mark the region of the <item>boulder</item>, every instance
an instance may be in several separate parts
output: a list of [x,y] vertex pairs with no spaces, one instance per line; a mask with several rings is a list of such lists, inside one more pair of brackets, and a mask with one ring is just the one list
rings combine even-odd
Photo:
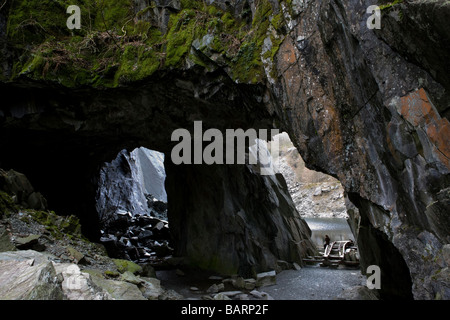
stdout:
[[143,270],[141,266],[131,261],[122,259],[113,259],[114,264],[116,265],[117,269],[120,273],[124,273],[127,271],[128,271],[134,274],[138,274],[142,273]]
[[144,277],[156,278],[156,272],[153,266],[152,265],[147,263],[148,264],[144,264],[141,266],[142,268],[141,276]]
[[293,263],[293,265],[294,269],[298,271],[299,270],[301,270],[301,268],[297,263]]
[[247,290],[251,290],[255,289],[256,285],[256,280],[251,278],[247,279],[245,279],[245,283],[244,288]]
[[135,276],[134,274],[129,271],[125,271],[121,276],[121,281],[124,281],[137,285],[141,284],[142,281],[140,277]]
[[15,252],[0,255],[0,300],[62,300],[67,298],[63,291],[62,285],[63,279],[57,273],[52,264],[41,256],[37,259],[26,259],[26,257]]
[[256,290],[254,290],[250,292],[251,293],[249,294],[258,299],[267,300],[273,300],[273,299],[270,295],[265,292],[263,292]]
[[218,293],[213,296],[213,300],[233,300],[228,296],[230,295],[227,295],[223,292],[219,293]]
[[165,290],[159,297],[158,299],[161,300],[182,300],[186,299],[180,294],[173,290],[169,289],[170,290]]
[[270,271],[266,272],[257,274],[256,283],[256,287],[262,287],[266,286],[275,285],[276,283],[276,272],[274,271]]
[[34,189],[27,177],[22,173],[13,170],[5,171],[0,169],[0,189],[13,196],[16,203],[26,208],[34,209],[39,210],[45,210],[47,207],[47,202],[45,198],[39,193],[34,191]]
[[134,284],[127,282],[122,281],[105,279],[100,277],[92,277],[93,282],[99,287],[105,291],[115,300],[148,300],[143,295],[140,289]]
[[[165,290],[161,287],[160,280],[153,278],[145,277],[141,277],[140,289],[144,297],[148,299],[149,300],[158,300],[165,292]],[[178,298],[174,295],[169,293],[170,294],[166,294],[165,298],[168,299],[173,300]]]
[[52,263],[57,273],[62,275],[64,279],[62,283],[62,288],[65,295],[67,296],[68,300],[111,300],[112,298],[109,293],[108,293],[93,282],[89,273],[81,272],[79,267],[75,264],[61,263]]
[[77,264],[84,264],[88,263],[84,254],[83,254],[74,248],[68,245],[67,250],[71,257],[73,257],[73,258]]
[[[15,237],[13,240],[17,248],[22,250],[33,249],[38,246],[39,242],[40,235],[31,234],[31,235],[24,237]],[[42,250],[35,250],[38,251],[44,251]]]
[[8,230],[2,226],[0,224],[0,252],[11,251],[16,250],[16,248],[12,241]]
[[222,283],[218,284],[214,284],[209,287],[206,291],[208,293],[217,293],[224,290],[224,284]]

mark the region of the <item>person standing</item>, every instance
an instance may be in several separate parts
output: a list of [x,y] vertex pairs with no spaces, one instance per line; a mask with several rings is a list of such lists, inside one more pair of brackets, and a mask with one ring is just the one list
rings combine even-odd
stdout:
[[330,239],[328,235],[325,236],[324,251],[326,248],[330,243]]

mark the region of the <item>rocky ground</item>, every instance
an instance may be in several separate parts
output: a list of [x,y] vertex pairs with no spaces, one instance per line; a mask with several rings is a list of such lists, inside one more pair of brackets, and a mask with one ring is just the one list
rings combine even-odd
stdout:
[[286,181],[290,194],[301,217],[344,218],[348,217],[345,204],[342,186],[338,180],[328,175],[306,168],[305,164],[301,156],[290,140],[286,132],[279,135],[280,149],[278,167],[279,172],[282,173]]
[[[329,292],[336,292],[351,285],[359,284],[361,276],[357,277],[355,272],[340,273],[339,278],[344,280],[336,287],[332,281],[317,281],[333,270],[318,270],[312,273],[306,268],[302,269],[296,264],[291,265],[283,261],[278,262],[279,270],[260,273],[250,278],[243,278],[238,276],[226,277],[217,274],[191,269],[182,264],[182,260],[166,255],[157,266],[165,268],[155,271],[150,260],[146,263],[137,263],[124,259],[111,258],[104,244],[92,243],[82,235],[79,219],[73,216],[59,216],[54,212],[45,209],[46,201],[41,195],[36,193],[26,177],[22,174],[14,171],[1,171],[0,180],[1,193],[0,202],[0,299],[5,300],[25,299],[48,300],[166,300],[191,299],[224,300],[311,299],[333,298]],[[150,231],[138,226],[150,228],[151,224],[159,225],[152,218],[136,216],[130,226],[128,214],[123,216],[127,219],[128,233]],[[315,289],[319,284],[322,292],[328,295],[307,295],[308,290]],[[162,223],[160,230],[166,229],[166,225]],[[135,240],[144,241],[142,236]],[[286,297],[286,292],[292,293]]]
[[38,211],[30,209],[20,209],[15,212],[7,212],[0,221],[0,300],[128,300],[169,300],[192,299],[217,300],[266,300],[275,298],[263,291],[264,287],[276,285],[276,271],[258,274],[255,278],[245,279],[237,276],[225,277],[183,267],[176,258],[167,259],[166,265],[169,269],[157,271],[149,264],[138,264],[128,260],[110,258],[102,244],[92,243],[82,236],[78,219],[72,216],[62,217],[50,211]]
[[[82,235],[79,219],[74,216],[60,216],[46,209],[46,201],[39,193],[35,192],[25,175],[11,170],[7,172],[0,170],[0,234],[0,300],[66,300],[173,300],[191,298],[192,292],[201,293],[200,298],[214,300],[241,299],[243,295],[250,294],[253,299],[267,299],[269,295],[259,292],[257,288],[276,283],[276,271],[258,274],[253,278],[246,279],[239,277],[225,278],[214,276],[205,280],[211,281],[205,288],[204,272],[196,271],[192,272],[182,266],[182,260],[171,257],[169,252],[155,250],[157,239],[162,242],[168,225],[162,220],[145,216],[137,216],[131,217],[127,214],[119,215],[116,225],[114,244],[121,243],[126,247],[124,240],[137,242],[128,246],[134,251],[142,245],[152,244],[147,249],[161,258],[157,266],[170,269],[159,274],[166,283],[167,277],[173,271],[179,279],[176,289],[180,292],[162,286],[153,267],[155,261],[150,259],[143,263],[136,263],[126,259],[112,258],[105,246],[111,244],[103,238],[103,244],[91,242]],[[183,290],[183,279],[194,279],[195,283],[190,286],[188,291]],[[125,230],[119,229],[122,220]],[[170,288],[171,281],[167,281]]]
[[286,270],[277,275],[277,284],[273,286],[264,287],[265,292],[276,300],[372,300],[377,299],[377,295],[365,287],[366,279],[361,273],[359,269],[343,268],[334,269],[332,268],[325,268],[317,266],[311,266],[296,270]]
[[378,300],[377,294],[369,290],[365,285],[366,279],[361,273],[359,269],[340,267],[336,269],[315,265],[302,268],[285,270],[265,278],[263,285],[254,286],[257,282],[248,279],[228,278],[192,271],[171,270],[157,271],[157,275],[164,286],[182,294],[186,299],[195,300],[229,299],[236,300],[286,300]]

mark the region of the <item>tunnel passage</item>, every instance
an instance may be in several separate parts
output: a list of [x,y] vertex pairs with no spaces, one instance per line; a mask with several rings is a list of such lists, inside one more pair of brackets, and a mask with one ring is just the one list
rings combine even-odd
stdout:
[[262,88],[235,84],[221,72],[208,73],[196,68],[187,74],[181,73],[155,75],[154,79],[133,87],[104,90],[88,89],[72,89],[30,82],[1,85],[2,101],[0,119],[1,149],[0,166],[20,170],[28,176],[33,184],[47,196],[50,206],[62,214],[74,214],[82,218],[84,232],[92,239],[98,239],[98,224],[95,211],[95,197],[100,169],[104,162],[113,160],[119,151],[143,146],[169,154],[174,144],[171,140],[171,133],[177,128],[191,128],[193,120],[202,119],[205,127],[226,128],[231,127],[242,128],[267,126],[271,121],[260,102],[264,94]]
[[[1,89],[5,94],[0,121],[1,148],[0,167],[7,169],[13,168],[26,174],[34,186],[46,196],[50,208],[61,214],[75,214],[81,218],[84,233],[95,241],[100,237],[95,201],[99,170],[104,162],[110,161],[123,149],[131,150],[140,146],[164,152],[167,160],[174,145],[169,136],[177,128],[191,128],[194,120],[202,120],[205,128],[217,128],[221,130],[228,128],[271,128],[278,118],[265,104],[275,99],[260,86],[238,85],[219,72],[208,73],[194,68],[189,71],[169,74],[160,74],[133,88],[118,88],[113,90],[69,89],[37,83],[29,83],[2,85]],[[285,186],[284,180],[278,176],[265,178],[253,173],[247,166],[203,165],[194,166],[166,163],[169,206],[168,212],[177,255],[187,255],[192,264],[226,273],[238,273],[246,275],[276,267],[277,259],[301,263],[301,258],[313,247],[307,226],[300,220],[293,218],[287,194],[268,191],[276,184],[281,191]],[[359,239],[362,248],[390,245],[391,240],[375,235]],[[402,259],[396,250],[382,250],[375,261],[389,260],[393,266]],[[396,276],[408,269],[393,269],[391,280],[406,279]],[[362,215],[369,214],[357,200]],[[310,166],[313,158],[305,159]],[[384,286],[382,290],[390,290],[391,286]]]
[[[120,150],[130,150],[142,146],[163,152],[170,160],[170,152],[175,143],[171,141],[171,133],[180,127],[192,130],[193,120],[202,120],[204,129],[216,128],[224,132],[230,128],[254,129],[271,128],[275,118],[269,115],[262,102],[266,93],[261,87],[236,84],[219,72],[209,73],[194,69],[188,74],[161,75],[139,87],[108,90],[78,89],[74,90],[31,83],[3,85],[2,91],[7,93],[6,104],[2,105],[1,134],[1,166],[6,169],[13,168],[27,174],[34,186],[46,196],[50,208],[61,214],[74,214],[81,218],[83,233],[98,242],[100,227],[95,205],[95,199],[101,165],[115,157]],[[228,274],[238,273],[248,276],[255,273],[279,268],[276,261],[281,260],[302,264],[302,257],[314,250],[310,240],[310,230],[304,222],[294,217],[295,207],[291,206],[284,181],[281,176],[262,177],[246,165],[178,166],[166,162],[169,221],[174,234],[176,254],[187,256],[190,264]]]

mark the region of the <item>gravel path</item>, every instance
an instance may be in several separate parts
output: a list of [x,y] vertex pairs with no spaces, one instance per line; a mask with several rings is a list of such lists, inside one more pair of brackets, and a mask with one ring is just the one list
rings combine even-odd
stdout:
[[335,300],[341,292],[346,288],[365,284],[365,277],[362,276],[359,269],[339,269],[324,268],[316,266],[302,268],[301,270],[287,270],[283,271],[277,275],[277,285],[261,288],[260,290],[267,293],[276,300]]
[[[286,270],[277,274],[276,285],[269,286],[258,288],[257,290],[269,294],[274,300],[335,300],[343,290],[347,288],[364,284],[365,280],[359,269],[347,269],[339,267],[338,269],[324,268],[317,266],[309,266],[298,270]],[[210,274],[197,272],[188,272],[183,276],[177,276],[175,270],[157,271],[157,277],[161,280],[161,284],[167,289],[172,289],[183,295],[185,299],[202,299],[202,296],[206,294],[206,289],[212,284],[218,281],[207,280]],[[199,289],[198,291],[192,291],[190,287],[195,287]],[[225,290],[236,290],[235,288],[229,287]]]

